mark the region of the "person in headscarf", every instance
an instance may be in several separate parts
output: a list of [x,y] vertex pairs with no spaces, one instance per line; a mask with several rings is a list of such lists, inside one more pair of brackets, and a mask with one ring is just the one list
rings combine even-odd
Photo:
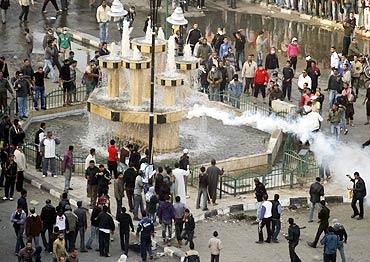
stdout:
[[154,186],[150,186],[152,187],[149,187],[148,191],[145,195],[145,196],[148,218],[150,218],[154,224],[156,221],[156,215],[158,208],[159,201],[158,198],[155,193],[155,189]]

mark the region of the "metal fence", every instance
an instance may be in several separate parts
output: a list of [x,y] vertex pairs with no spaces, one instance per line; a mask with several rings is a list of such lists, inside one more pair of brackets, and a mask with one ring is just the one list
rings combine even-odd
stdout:
[[[24,152],[28,163],[34,165],[35,167],[36,161],[36,149],[35,145],[30,143],[26,143],[23,147]],[[74,175],[85,175],[85,161],[86,157],[73,155],[74,171]],[[62,173],[62,168],[63,156],[57,154],[56,157],[56,171],[57,175],[61,175]],[[105,164],[107,161],[102,158],[96,158],[96,164]]]
[[[64,105],[64,93],[62,89],[58,89],[48,93],[45,97],[45,105],[46,109],[50,109],[54,108],[63,107]],[[86,100],[86,86],[79,86],[76,90],[71,96],[72,100],[77,103],[81,102]],[[17,113],[17,103],[16,98],[13,98],[8,105],[4,111],[0,113],[0,119],[2,119],[4,115],[8,115],[13,116]],[[28,98],[27,105],[28,111],[36,111],[34,104],[35,100],[35,96],[31,96]],[[38,106],[41,107],[41,101],[42,100],[38,99]]]

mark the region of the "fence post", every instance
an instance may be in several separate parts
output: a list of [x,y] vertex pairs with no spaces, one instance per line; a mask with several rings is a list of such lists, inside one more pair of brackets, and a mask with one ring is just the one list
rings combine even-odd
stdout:
[[237,181],[237,180],[238,179],[234,178],[234,197],[236,197]]
[[221,200],[222,196],[222,187],[223,181],[223,177],[221,174],[220,179],[219,188],[220,194],[219,192],[220,197],[219,197]]

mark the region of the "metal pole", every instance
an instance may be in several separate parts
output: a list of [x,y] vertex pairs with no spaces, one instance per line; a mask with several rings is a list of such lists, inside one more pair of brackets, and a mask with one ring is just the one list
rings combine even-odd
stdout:
[[165,36],[167,40],[169,37],[169,31],[170,27],[167,21],[168,20],[166,20],[169,15],[169,1],[171,0],[166,0],[166,8],[165,23],[164,21],[165,25]]
[[152,44],[151,51],[151,77],[150,98],[150,102],[149,123],[149,144],[148,142],[149,148],[149,160],[149,164],[153,164],[153,147],[154,125],[154,95],[155,73],[155,37],[157,17],[156,12],[156,1],[158,0],[151,0],[152,4],[151,7],[151,11],[152,41],[151,46]]

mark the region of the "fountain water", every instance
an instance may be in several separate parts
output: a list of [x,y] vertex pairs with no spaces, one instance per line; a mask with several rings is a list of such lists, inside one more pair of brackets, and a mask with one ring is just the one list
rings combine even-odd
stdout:
[[184,47],[184,51],[183,60],[186,61],[190,61],[197,60],[197,58],[195,58],[192,54],[192,52],[190,44],[186,44]]
[[184,47],[184,56],[182,57],[177,57],[176,60],[176,65],[179,70],[184,74],[186,75],[185,79],[187,86],[188,86],[194,89],[197,89],[196,78],[195,76],[197,75],[197,70],[199,66],[199,62],[197,58],[192,55],[192,52],[190,44],[186,44]]
[[130,43],[130,33],[129,24],[126,20],[123,24],[122,36],[121,43],[121,56],[124,57],[129,57],[133,54],[131,54]]
[[137,47],[134,47],[133,50],[131,58],[130,56],[131,60],[132,60],[136,61],[141,60],[143,59],[143,55],[142,54]]
[[148,23],[147,29],[145,33],[145,38],[143,42],[147,43],[151,43],[152,41],[152,33],[153,33],[151,25],[150,27],[151,23],[151,20],[149,20]]
[[159,27],[157,37],[159,40],[166,40],[165,37],[165,35],[162,27]]
[[176,68],[175,55],[176,43],[175,38],[174,36],[170,36],[168,40],[168,44],[167,59],[166,67],[165,69],[164,76],[169,77],[175,77],[176,75]]

